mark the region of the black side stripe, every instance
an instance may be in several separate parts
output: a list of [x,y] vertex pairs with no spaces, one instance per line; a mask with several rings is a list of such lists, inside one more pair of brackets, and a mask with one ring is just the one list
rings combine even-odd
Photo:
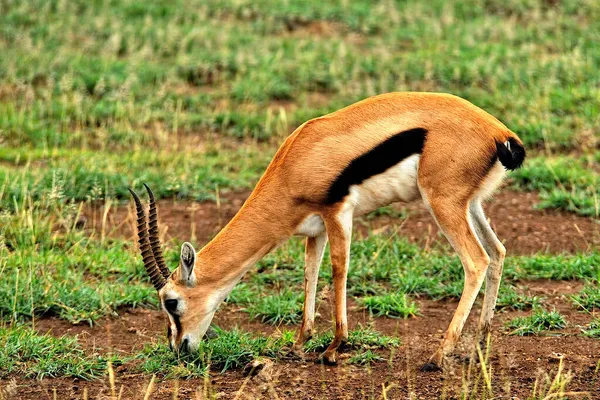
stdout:
[[426,137],[427,130],[423,128],[416,128],[401,132],[389,138],[355,159],[351,161],[330,186],[325,201],[326,204],[334,204],[344,199],[349,193],[350,186],[359,184],[373,176],[383,173],[406,158],[414,154],[421,153],[423,149]]

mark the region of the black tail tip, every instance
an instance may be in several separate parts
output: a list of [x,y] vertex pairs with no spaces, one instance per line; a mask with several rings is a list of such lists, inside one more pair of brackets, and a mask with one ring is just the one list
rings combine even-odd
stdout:
[[514,170],[520,168],[522,165],[526,155],[526,151],[522,144],[513,138],[509,138],[506,143],[496,142],[497,151],[497,155],[499,160],[504,167],[509,170]]

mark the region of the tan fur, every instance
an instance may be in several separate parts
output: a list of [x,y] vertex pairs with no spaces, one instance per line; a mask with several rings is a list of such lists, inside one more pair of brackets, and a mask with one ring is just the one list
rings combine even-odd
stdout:
[[[491,239],[480,219],[474,222],[469,217],[470,204],[495,188],[502,177],[489,179],[490,163],[496,153],[496,141],[504,143],[509,138],[519,138],[494,117],[463,99],[447,94],[425,93],[390,93],[369,98],[325,116],[308,121],[297,129],[285,140],[252,193],[236,216],[216,237],[199,252],[194,272],[196,284],[192,287],[177,283],[177,271],[161,294],[162,301],[169,291],[176,292],[186,300],[186,313],[181,319],[183,333],[195,330],[194,324],[205,324],[220,302],[254,262],[295,233],[299,225],[310,215],[321,216],[330,242],[336,305],[336,332],[334,341],[325,353],[326,361],[335,362],[336,348],[347,339],[345,292],[349,254],[351,221],[353,205],[346,201],[332,206],[323,205],[329,186],[350,162],[392,136],[412,128],[426,128],[427,138],[418,165],[418,184],[422,195],[440,227],[460,256],[466,276],[464,293],[441,346],[431,360],[439,366],[444,356],[454,347],[490,264],[490,257],[483,246],[496,250],[492,262],[496,267],[488,276],[492,289],[487,290],[481,326],[490,324],[504,251],[499,241]],[[311,333],[314,315],[305,315],[298,343],[302,344]],[[320,258],[313,239],[307,240],[307,265]],[[483,245],[473,225],[490,239]],[[309,293],[313,285],[305,284],[305,290]],[[183,340],[180,331],[176,340]]]

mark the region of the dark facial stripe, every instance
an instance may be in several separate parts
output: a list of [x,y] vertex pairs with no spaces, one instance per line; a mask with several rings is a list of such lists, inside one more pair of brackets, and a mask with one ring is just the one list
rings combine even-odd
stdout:
[[413,154],[421,153],[425,142],[427,130],[423,128],[417,128],[401,132],[391,137],[360,156],[351,161],[349,165],[342,171],[329,188],[326,199],[326,204],[334,204],[344,199],[349,193],[350,186],[360,184],[371,177],[382,173]]
[[182,332],[180,319],[178,315],[171,314],[172,317],[175,324],[176,332],[176,342],[178,342],[181,340]]

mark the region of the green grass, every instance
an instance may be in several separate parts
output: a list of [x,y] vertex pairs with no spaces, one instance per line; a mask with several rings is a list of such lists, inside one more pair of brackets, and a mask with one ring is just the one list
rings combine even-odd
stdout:
[[[3,279],[0,283],[0,315],[5,319],[28,319],[34,316],[54,315],[74,323],[92,323],[107,315],[115,315],[120,307],[156,307],[157,298],[148,281],[140,259],[132,243],[120,240],[90,236],[76,227],[79,211],[78,205],[66,201],[59,190],[38,200],[28,197],[21,203],[15,203],[13,212],[0,214],[0,238],[4,246],[0,247]],[[435,299],[459,297],[462,290],[462,267],[457,257],[446,254],[444,249],[424,250],[402,238],[390,238],[386,235],[373,235],[353,243],[347,291],[374,315],[406,317],[417,313],[416,306],[404,296],[424,296]],[[272,324],[297,324],[302,317],[303,247],[301,240],[293,240],[259,262],[256,272],[249,275],[230,295],[229,302],[237,304],[253,318]],[[545,278],[556,279],[599,279],[600,254],[594,252],[580,255],[545,255],[509,257],[506,262],[504,286],[516,280]],[[538,300],[502,290],[499,306],[523,309],[537,304]],[[327,260],[321,270],[320,287],[331,281],[331,268]],[[177,254],[176,242],[166,244],[167,258],[175,261]],[[266,287],[270,295],[264,295]]]
[[348,363],[352,364],[363,365],[369,365],[377,361],[383,361],[383,359],[380,355],[375,352],[371,350],[366,350],[362,352],[358,352],[353,355],[348,359]]
[[[101,200],[129,200],[128,187],[139,188],[146,181],[159,198],[211,200],[221,191],[246,190],[254,186],[282,139],[301,123],[371,95],[389,91],[418,90],[450,92],[466,98],[496,116],[524,140],[529,154],[523,168],[510,174],[514,189],[539,192],[541,208],[558,209],[598,219],[600,191],[597,122],[600,118],[600,50],[595,22],[600,19],[600,2],[589,0],[553,2],[538,0],[499,2],[483,1],[383,1],[283,2],[276,7],[268,0],[180,1],[50,1],[32,0],[0,5],[0,276],[0,319],[14,323],[2,331],[3,348],[0,373],[33,376],[76,376],[88,379],[103,373],[106,361],[92,359],[71,339],[36,334],[25,327],[33,317],[55,316],[73,323],[93,323],[126,307],[157,307],[157,300],[133,243],[78,230],[77,223],[81,205]],[[347,293],[374,314],[404,317],[418,313],[410,298],[457,299],[463,288],[462,267],[457,257],[443,248],[425,251],[402,238],[377,235],[353,242]],[[507,257],[498,307],[513,310],[533,310],[531,316],[517,320],[509,332],[537,334],[565,323],[557,313],[539,309],[544,300],[515,289],[525,279],[586,280],[589,285],[571,299],[586,311],[599,308],[600,252],[592,249],[585,254]],[[297,324],[302,314],[303,246],[295,239],[261,261],[227,299],[256,319],[271,324]],[[137,361],[142,372],[184,378],[205,375],[209,364],[217,371],[240,367],[257,356],[278,358],[292,339],[291,332],[267,339],[234,329],[205,344],[197,359],[179,360],[163,345],[147,348]],[[364,329],[350,334],[355,352],[349,362],[370,363],[379,357],[373,349],[397,345],[396,341]],[[322,351],[332,338],[330,332],[310,341],[306,348]],[[319,292],[331,281],[331,268],[327,260],[320,271]],[[405,212],[384,207],[367,216],[407,217]],[[166,243],[167,258],[175,263],[179,238]],[[598,329],[594,321],[585,332]]]
[[588,337],[599,339],[600,339],[600,318],[597,318],[590,322],[590,324],[583,330],[583,334]]
[[[522,137],[528,148],[551,150],[556,157],[529,157],[523,170],[514,174],[517,187],[541,191],[541,207],[563,209],[584,215],[598,216],[598,171],[589,168],[597,142],[594,133],[600,113],[598,75],[600,60],[593,24],[600,16],[600,7],[591,0],[581,0],[549,6],[543,0],[517,1],[498,6],[486,1],[434,1],[426,6],[415,0],[399,3],[369,1],[281,4],[275,11],[269,1],[209,1],[171,2],[161,0],[149,7],[136,0],[102,3],[78,0],[59,5],[36,0],[5,5],[0,16],[0,80],[0,160],[0,185],[3,189],[0,206],[9,207],[25,193],[38,199],[59,185],[67,199],[127,198],[126,186],[149,182],[159,197],[212,198],[216,189],[251,188],[275,151],[251,144],[245,151],[219,149],[215,153],[206,143],[222,143],[223,137],[246,138],[277,143],[300,123],[377,93],[401,90],[448,91],[464,97],[494,114]],[[313,33],[312,24],[331,24],[331,33]],[[401,217],[405,214],[385,208],[374,213]],[[586,156],[560,155],[565,151],[577,150]],[[448,55],[443,63],[437,62],[440,54]]]
[[258,336],[238,329],[224,330],[216,328],[217,337],[202,341],[198,352],[192,355],[179,357],[164,343],[149,345],[137,356],[140,362],[138,369],[144,373],[153,374],[168,378],[187,378],[203,376],[208,372],[209,368],[223,372],[230,369],[241,368],[256,358],[260,357],[277,358],[285,354],[293,343],[294,335],[292,331],[285,332],[279,337]]
[[[8,376],[18,375],[24,377],[41,379],[61,376],[85,379],[91,379],[103,375],[106,369],[108,359],[103,356],[91,356],[86,353],[74,337],[55,337],[48,334],[41,334],[29,327],[23,326],[1,326],[0,331],[0,377],[4,378]],[[113,362],[119,361],[113,357]]]
[[517,170],[511,175],[517,188],[528,190],[536,190],[540,192],[540,202],[539,207],[543,208],[560,209],[586,216],[600,217],[600,170],[593,167],[597,162],[592,160],[588,157],[559,156],[550,158],[544,157],[529,158],[522,169]]
[[[10,209],[31,197],[35,201],[51,196],[64,201],[84,201],[110,198],[129,199],[128,187],[139,188],[143,182],[152,187],[157,197],[174,197],[198,200],[215,199],[216,189],[227,190],[248,188],[262,171],[269,158],[269,153],[261,153],[256,149],[219,150],[215,148],[201,153],[185,150],[176,153],[140,152],[103,153],[85,150],[54,153],[35,152],[29,156],[27,148],[15,150],[3,149],[0,153],[0,158],[17,167],[22,164],[25,168],[0,167],[0,206]],[[31,168],[32,163],[38,167]]]
[[502,285],[498,295],[496,308],[503,310],[517,310],[522,311],[540,307],[544,299],[537,296],[528,295],[520,292],[507,284]]
[[[597,43],[591,29],[600,12],[596,3],[584,0],[561,5],[560,13],[540,0],[497,7],[486,1],[448,2],[437,0],[425,6],[417,1],[396,3],[358,1],[350,3],[299,4],[287,3],[274,9],[268,1],[159,2],[150,7],[142,6],[138,0],[104,3],[76,1],[62,7],[35,1],[7,6],[0,21],[6,43],[0,68],[5,84],[18,87],[12,92],[17,101],[4,102],[0,129],[9,144],[28,142],[43,147],[105,144],[112,137],[119,147],[131,143],[156,143],[164,133],[215,129],[218,133],[266,137],[283,132],[324,108],[307,99],[306,93],[321,92],[332,97],[327,107],[337,107],[368,95],[384,91],[431,89],[450,91],[468,98],[499,115],[530,144],[568,147],[577,144],[597,119]],[[271,115],[261,107],[247,107],[247,103],[259,105],[288,99],[305,105],[304,109]],[[304,31],[304,27],[320,20],[337,24],[336,34],[319,36]],[[438,54],[447,54],[446,63],[436,62]],[[220,101],[227,104],[226,111],[213,106]],[[290,30],[298,35],[283,34]]]
[[0,317],[7,319],[28,319],[34,316],[56,315],[73,323],[92,323],[103,316],[116,313],[119,307],[157,306],[157,297],[154,290],[146,283],[148,279],[141,262],[128,243],[120,240],[92,238],[75,227],[79,210],[59,201],[47,199],[42,203],[27,201],[17,214],[0,214],[0,239],[3,244],[0,248],[0,256],[3,261],[1,269],[3,278],[0,282]]
[[365,215],[365,219],[370,220],[380,217],[401,218],[408,218],[408,212],[404,209],[398,210],[391,206],[385,206],[377,209]]
[[600,309],[600,287],[596,284],[587,284],[578,294],[571,296],[572,302],[579,308],[588,311],[596,310]]
[[300,294],[289,291],[284,291],[283,293],[271,295],[265,295],[256,297],[247,304],[246,311],[250,314],[250,318],[260,320],[261,322],[275,325],[282,324],[296,324],[300,322],[302,318],[302,312],[303,298]]
[[[295,332],[291,331],[283,331],[280,335],[266,336],[261,336],[235,328],[231,330],[216,329],[217,337],[202,341],[197,354],[179,357],[174,354],[166,345],[161,343],[146,346],[143,351],[136,356],[138,361],[137,369],[144,373],[155,374],[167,378],[188,378],[204,376],[209,370],[224,371],[243,368],[252,361],[261,357],[273,359],[278,359],[287,355],[294,341]],[[374,353],[365,355],[375,349],[394,347],[399,345],[399,339],[383,335],[368,326],[350,331],[348,344],[351,350],[356,350],[356,362],[373,362],[379,360]],[[331,331],[316,336],[306,344],[305,349],[310,352],[321,352],[330,344],[333,338]]]
[[360,299],[359,303],[373,315],[378,316],[394,317],[407,318],[418,314],[418,310],[417,305],[413,302],[404,294],[391,293],[389,294],[378,296],[368,296]]
[[[396,347],[400,345],[400,340],[399,338],[383,335],[375,330],[372,326],[368,325],[366,326],[361,326],[349,332],[347,347],[353,350],[363,350]],[[307,352],[324,352],[333,340],[333,334],[330,330],[316,335],[307,342],[304,347]]]
[[518,317],[513,319],[506,324],[507,329],[511,335],[523,336],[538,335],[545,331],[562,329],[566,327],[567,323],[564,317],[558,311],[554,310],[550,311],[539,308],[534,310],[531,315],[524,317]]

